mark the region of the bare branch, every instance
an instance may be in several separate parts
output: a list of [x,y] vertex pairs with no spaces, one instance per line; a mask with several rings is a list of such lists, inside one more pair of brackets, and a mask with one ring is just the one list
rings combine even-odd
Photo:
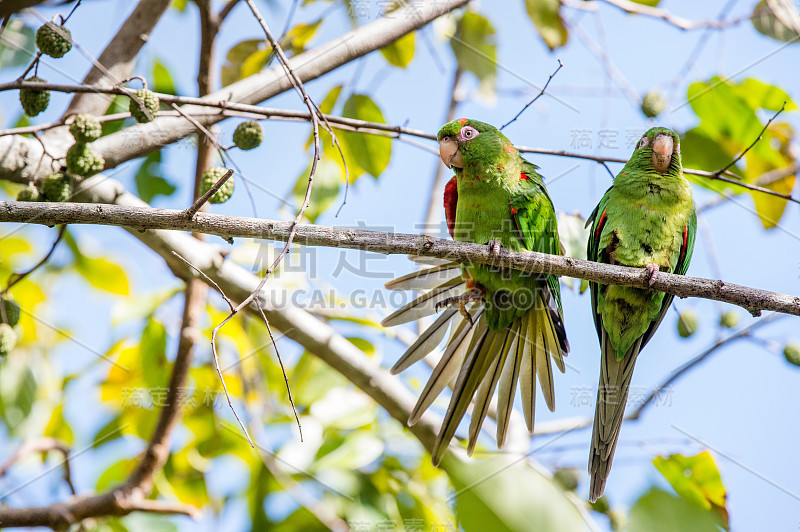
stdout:
[[563,67],[563,63],[558,59],[558,66],[554,72],[549,76],[547,81],[539,93],[531,100],[510,120],[504,124],[499,128],[502,131],[505,127],[509,125],[515,121],[534,103],[542,96],[544,95],[547,88],[552,80],[555,76],[561,69]]
[[730,21],[715,20],[705,21],[692,21],[673,15],[669,11],[659,8],[641,4],[628,0],[593,0],[606,3],[622,10],[630,14],[636,14],[659,19],[682,30],[691,30],[704,28],[719,29],[724,29],[741,23],[746,17],[741,18]]
[[[503,248],[496,260],[485,245],[445,240],[423,235],[388,233],[241,217],[234,217],[200,212],[190,221],[181,210],[156,209],[148,207],[127,207],[112,205],[89,205],[61,203],[0,202],[0,222],[36,223],[46,225],[74,223],[124,226],[132,231],[152,229],[179,230],[218,235],[225,238],[238,237],[285,241],[294,233],[297,244],[356,249],[385,254],[412,254],[447,259],[466,263],[493,264],[531,273],[548,273],[602,283],[649,289],[646,269],[632,268],[534,252],[514,252]],[[696,297],[726,302],[740,306],[757,316],[762,309],[800,316],[800,297],[766,291],[715,280],[661,273],[651,288],[681,297]]]
[[13,465],[30,455],[36,453],[42,453],[50,451],[57,451],[63,455],[64,479],[73,495],[75,495],[76,491],[72,480],[69,460],[70,456],[70,448],[63,442],[55,438],[44,437],[42,438],[28,439],[18,448],[16,452],[5,461],[0,467],[0,477],[4,476]]
[[24,272],[14,273],[10,278],[7,285],[0,293],[0,297],[4,296],[13,286],[21,281],[46,263],[52,255],[59,243],[62,239],[66,229],[66,225],[62,225],[59,229],[57,237],[44,257],[33,266]]
[[782,107],[768,120],[757,137],[745,150],[729,163],[721,169],[713,173],[715,176],[719,176],[733,166],[746,155],[747,152],[751,150],[762,137],[772,122],[784,111],[786,104],[784,100]]

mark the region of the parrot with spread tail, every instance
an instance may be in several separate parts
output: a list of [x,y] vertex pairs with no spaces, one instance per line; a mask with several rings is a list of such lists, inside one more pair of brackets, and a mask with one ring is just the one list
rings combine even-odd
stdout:
[[[392,326],[415,320],[443,309],[433,324],[419,336],[391,370],[395,375],[432,352],[451,328],[449,340],[409,419],[409,424],[415,424],[447,384],[452,386],[452,396],[432,453],[433,463],[439,465],[471,400],[474,404],[469,430],[468,452],[472,453],[493,395],[497,388],[497,445],[503,447],[518,382],[521,390],[524,415],[529,431],[533,430],[537,376],[546,405],[554,410],[553,363],[564,372],[564,358],[569,351],[563,319],[558,279],[552,274],[532,274],[485,265],[444,262],[386,283],[386,288],[400,290],[428,290],[424,294],[386,318],[382,325]],[[501,247],[515,251],[531,250],[552,254],[561,254],[555,209],[535,165],[525,160],[507,138],[495,127],[475,120],[459,119],[445,124],[438,133],[439,150],[443,163],[456,173],[445,186],[444,209],[449,233],[455,240],[488,245],[490,253],[497,254]]]
[[[682,171],[679,136],[671,129],[656,127],[647,131],[640,139],[630,159],[615,179],[587,221],[591,226],[588,244],[588,259],[603,263],[647,268],[650,287],[660,271],[684,275],[687,270],[693,251],[697,223],[690,185]],[[602,495],[610,470],[621,426],[635,362],[640,352],[656,331],[673,299],[673,295],[638,288],[590,283],[591,305],[602,354],[601,367],[589,465],[590,480],[590,500],[594,502]]]

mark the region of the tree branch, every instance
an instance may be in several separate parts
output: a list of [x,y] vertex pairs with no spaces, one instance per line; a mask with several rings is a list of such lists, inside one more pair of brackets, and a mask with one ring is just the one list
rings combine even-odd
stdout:
[[659,8],[641,4],[628,0],[598,0],[618,8],[630,14],[636,14],[659,19],[682,30],[691,30],[704,28],[719,29],[723,29],[740,23],[745,18],[728,21],[715,20],[705,21],[692,21],[673,15],[669,11]]
[[[34,223],[44,225],[71,223],[123,226],[134,232],[152,229],[176,230],[218,235],[224,238],[239,237],[286,241],[292,231],[296,231],[295,242],[306,245],[357,249],[385,254],[411,254],[511,268],[531,273],[546,273],[589,280],[594,282],[648,289],[648,276],[645,270],[534,252],[514,252],[503,248],[496,259],[484,245],[438,239],[429,236],[379,232],[276,221],[198,212],[192,220],[187,219],[183,211],[111,205],[88,205],[65,203],[0,202],[0,222]],[[800,297],[761,290],[716,280],[661,273],[657,277],[652,289],[683,297],[696,297],[726,302],[741,306],[755,316],[765,310],[800,316]],[[83,183],[89,187],[91,179]]]

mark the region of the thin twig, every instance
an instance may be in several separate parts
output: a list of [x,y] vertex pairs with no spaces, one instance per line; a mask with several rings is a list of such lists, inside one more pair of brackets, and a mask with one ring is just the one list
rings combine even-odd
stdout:
[[746,155],[746,153],[754,147],[762,137],[771,123],[784,111],[786,104],[785,100],[780,109],[768,120],[755,140],[740,154],[736,158],[721,169],[714,173],[715,176],[719,176],[733,166]]
[[225,183],[233,174],[233,169],[228,169],[224,175],[207,191],[190,206],[183,211],[185,216],[190,219],[194,217],[200,209]]
[[12,466],[32,454],[37,453],[45,453],[51,451],[57,451],[63,455],[64,478],[72,494],[76,496],[76,490],[71,477],[70,462],[70,448],[63,442],[55,438],[47,437],[26,440],[0,467],[0,477],[3,477]]
[[720,348],[736,340],[744,338],[759,328],[785,316],[782,314],[775,313],[764,317],[726,338],[717,341],[713,345],[678,368],[649,394],[638,408],[628,415],[628,419],[638,419],[641,414],[652,402],[662,390],[677,380],[688,371],[711,355]]
[[10,277],[7,285],[0,293],[0,298],[6,295],[12,287],[31,274],[47,262],[54,252],[58,244],[63,238],[67,225],[63,224],[59,229],[57,237],[44,257],[30,269],[20,273],[15,273]]
[[298,427],[300,442],[303,442],[302,428],[292,395],[291,390],[285,368],[281,357],[273,334],[267,318],[265,314],[259,298],[255,298],[256,305],[266,326],[268,334],[274,349],[281,368],[284,379],[288,397]]
[[[285,55],[280,45],[273,37],[268,26],[252,0],[245,0],[254,16],[262,28],[269,43],[273,48],[294,88],[301,96],[308,109],[312,124],[314,143],[314,153],[305,196],[292,225],[285,245],[273,263],[261,279],[255,290],[243,301],[219,324],[212,330],[212,351],[214,355],[215,365],[226,395],[229,396],[219,366],[219,361],[216,350],[216,336],[218,332],[233,316],[259,296],[266,281],[277,267],[289,250],[295,235],[297,226],[309,204],[317,165],[320,158],[320,151],[318,109],[306,92],[302,82],[296,75],[289,65],[288,59]],[[254,445],[246,428],[234,410],[229,397],[227,397],[229,405],[252,446]],[[300,428],[299,418],[294,410],[299,430]],[[269,324],[264,315],[265,323],[269,329]],[[256,304],[260,309],[260,300]]]
[[703,28],[718,29],[724,29],[738,24],[747,19],[749,17],[743,17],[730,21],[711,20],[707,21],[692,21],[673,15],[669,11],[659,8],[641,4],[628,0],[595,0],[603,2],[618,8],[630,14],[636,14],[659,19],[682,30],[691,30]]
[[221,295],[228,305],[232,311],[235,307],[232,301],[225,293],[218,284],[201,270],[195,266],[175,251],[173,249],[172,254],[178,258],[195,271],[199,274],[209,283],[213,285],[217,292]]
[[557,58],[558,66],[554,72],[550,74],[547,81],[539,93],[531,100],[510,120],[504,124],[499,128],[501,131],[507,126],[514,122],[535,102],[541,97],[543,96],[547,88],[554,77],[560,71],[563,66],[563,64],[560,59]]

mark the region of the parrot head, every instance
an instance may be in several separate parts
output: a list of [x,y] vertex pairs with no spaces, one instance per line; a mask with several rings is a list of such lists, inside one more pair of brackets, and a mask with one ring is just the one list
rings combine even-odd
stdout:
[[628,163],[641,168],[652,168],[663,175],[669,171],[679,173],[681,168],[680,145],[680,140],[676,132],[670,129],[662,127],[655,127],[648,130],[639,141]]
[[500,160],[507,154],[516,153],[516,150],[507,138],[494,126],[479,121],[463,118],[446,123],[438,132],[439,152],[443,162],[449,168],[461,169],[469,165],[479,165],[486,161]]

